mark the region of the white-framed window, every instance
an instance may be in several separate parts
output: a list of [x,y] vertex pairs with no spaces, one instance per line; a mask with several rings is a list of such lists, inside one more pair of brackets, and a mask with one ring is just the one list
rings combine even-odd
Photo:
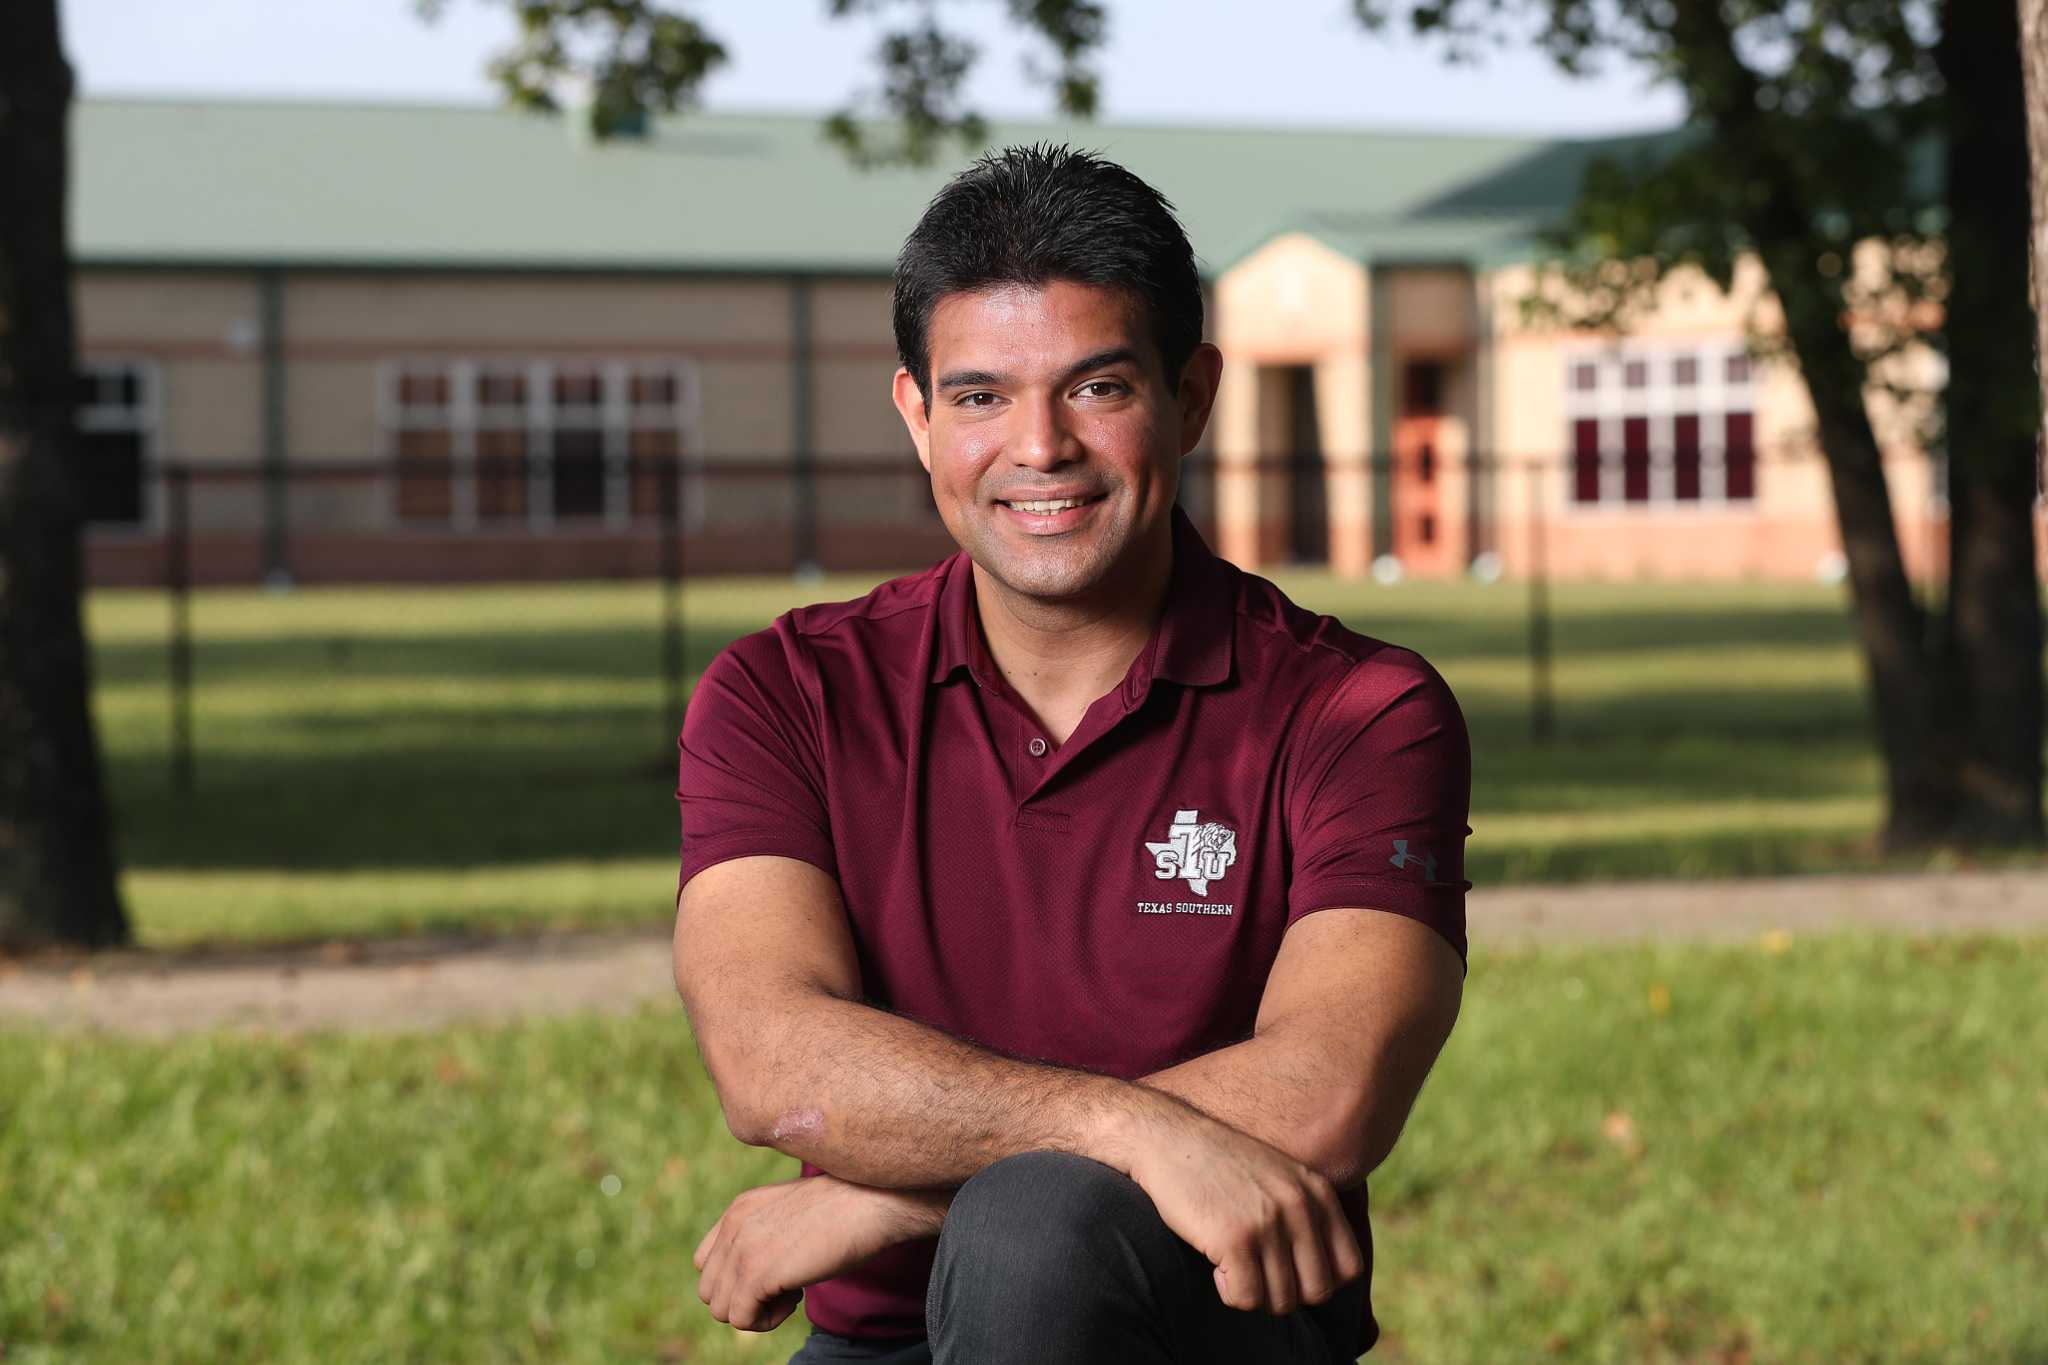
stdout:
[[1754,363],[1740,343],[1678,345],[1625,343],[1573,351],[1565,359],[1566,442],[1571,469],[1564,496],[1575,507],[1753,505],[1757,482]]
[[[534,529],[596,523],[615,525],[660,519],[663,479],[690,475],[687,463],[698,451],[699,389],[694,365],[683,359],[625,359],[407,357],[387,362],[380,376],[380,430],[393,471],[390,508],[398,523],[468,529],[521,525]],[[682,487],[684,515],[692,516],[700,498],[693,487]]]
[[82,361],[78,369],[76,457],[81,466],[85,521],[90,528],[144,528],[154,524],[156,506],[154,465],[160,421],[161,387],[157,366],[149,360],[128,358],[93,358]]

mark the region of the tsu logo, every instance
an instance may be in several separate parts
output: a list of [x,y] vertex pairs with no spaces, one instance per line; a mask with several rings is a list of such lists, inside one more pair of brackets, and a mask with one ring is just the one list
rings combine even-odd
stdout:
[[1199,823],[1197,810],[1177,810],[1164,842],[1146,842],[1145,846],[1155,859],[1155,877],[1164,880],[1184,878],[1195,894],[1207,896],[1210,881],[1219,881],[1236,860],[1235,832],[1219,822]]

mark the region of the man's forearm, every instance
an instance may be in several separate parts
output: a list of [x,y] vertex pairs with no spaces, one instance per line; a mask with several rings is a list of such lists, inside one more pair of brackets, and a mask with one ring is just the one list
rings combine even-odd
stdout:
[[[1361,1181],[1365,1172],[1351,1169],[1341,1161],[1333,1163],[1311,1138],[1329,1129],[1326,1107],[1331,1089],[1317,1082],[1315,1065],[1305,1065],[1271,1037],[1249,1039],[1140,1078],[1137,1085],[1168,1093],[1211,1117],[1286,1152],[1325,1174],[1341,1187]],[[896,1242],[939,1235],[957,1181],[925,1188],[868,1187],[898,1216]],[[836,1167],[827,1168],[842,1179],[852,1179]]]
[[[699,1034],[724,1040],[708,1053],[735,1133],[750,1143],[777,1148],[856,1184],[891,1188],[957,1186],[990,1163],[1040,1147],[1088,1156],[1126,1173],[1205,1125],[1221,1125],[1284,1152],[1340,1187],[1355,1185],[1386,1155],[1457,1016],[1461,969],[1449,947],[1422,927],[1392,916],[1363,915],[1319,922],[1322,938],[1374,939],[1366,952],[1297,955],[1276,965],[1255,1036],[1131,1081],[997,1054],[959,1037],[844,995],[805,986],[699,999]],[[1338,1011],[1325,1002],[1341,997],[1369,1003]],[[1346,966],[1312,975],[1326,959]]]
[[1148,1128],[1195,1110],[1268,1143],[1343,1185],[1362,1175],[1344,1149],[1345,1098],[1354,1088],[1337,1065],[1291,1039],[1253,1038],[1130,1082],[1084,1071],[1004,1057],[927,1025],[854,1001],[815,998],[787,1014],[757,1066],[776,1081],[745,1140],[782,1151],[855,1183],[886,1188],[955,1188],[986,1165],[1019,1152],[1045,1147],[1088,1156],[1125,1173]]
[[[1324,1068],[1304,1058],[1296,1041],[1268,1036],[1249,1039],[1140,1078],[1137,1085],[1169,1094],[1216,1120],[1278,1148],[1319,1171],[1342,1189],[1362,1182],[1376,1158],[1355,1156],[1340,1142],[1335,1151],[1321,1135],[1330,1132],[1329,1099],[1336,1088],[1318,1079]],[[925,1188],[865,1187],[891,1218],[890,1245],[940,1235],[957,1181]],[[838,1167],[826,1166],[833,1175],[850,1180]]]
[[957,1186],[918,1188],[894,1188],[861,1186],[868,1194],[888,1207],[893,1216],[893,1229],[889,1238],[890,1245],[939,1234]]
[[1287,1153],[1343,1188],[1362,1183],[1377,1158],[1360,1143],[1361,1131],[1376,1128],[1362,1108],[1373,1102],[1369,1083],[1362,1087],[1355,1060],[1341,1055],[1336,1045],[1322,1046],[1298,1036],[1267,1032],[1139,1078],[1141,1085],[1172,1095],[1214,1119]]
[[854,1001],[814,995],[792,1008],[766,1012],[778,1022],[758,1043],[751,1069],[758,1078],[752,1111],[734,1128],[745,1141],[774,1148],[858,1184],[885,1187],[955,1187],[995,1160],[1042,1147],[1084,1155],[1126,1172],[1147,1125],[1191,1115],[1183,1102],[1167,1092],[1095,1073],[1004,1057],[927,1025]]

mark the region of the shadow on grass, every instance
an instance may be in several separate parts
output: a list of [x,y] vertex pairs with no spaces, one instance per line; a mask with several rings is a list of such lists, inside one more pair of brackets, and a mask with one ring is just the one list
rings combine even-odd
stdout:
[[1746,829],[1672,837],[1668,834],[1630,838],[1582,838],[1544,843],[1494,844],[1487,839],[1482,816],[1467,847],[1467,878],[1478,888],[1535,882],[1564,883],[1610,880],[1659,880],[1682,877],[1741,877],[1797,875],[1823,868],[1911,870],[1925,864],[1925,857],[1884,859],[1873,835],[1837,835],[1798,830]]
[[646,858],[674,854],[678,837],[674,749],[621,750],[577,755],[530,736],[523,744],[392,757],[369,751],[351,756],[241,756],[231,761],[200,759],[194,793],[176,794],[161,761],[117,760],[110,765],[117,799],[117,833],[124,865],[132,868],[249,869],[449,868],[570,859]]
[[[238,732],[198,755],[194,793],[173,792],[164,750],[123,751],[110,762],[124,861],[134,868],[455,868],[498,863],[670,856],[676,848],[675,751],[665,727],[644,707],[496,706],[470,719],[424,708],[345,716],[308,711],[265,720],[262,730]],[[1828,724],[1813,698],[1772,698],[1785,718],[1769,728],[1662,724],[1659,711],[1625,706],[1574,710],[1570,729],[1550,746],[1530,745],[1517,715],[1482,712],[1474,717],[1476,818],[1612,811],[1623,814],[1668,805],[1851,798],[1870,790],[1872,759],[1854,730]],[[1745,870],[1780,870],[1785,860],[1753,853],[1737,860]],[[1517,867],[1522,875],[1577,876],[1561,864]],[[1610,855],[1583,844],[1587,876]],[[1656,872],[1631,855],[1630,871]]]
[[[1757,649],[1845,645],[1853,638],[1842,611],[1815,607],[1747,611],[1740,613],[1675,610],[1668,612],[1574,610],[1553,616],[1551,644],[1555,657],[1566,660],[1575,653],[1617,654],[1726,648]],[[1349,611],[1339,617],[1350,630],[1416,650],[1441,666],[1447,660],[1519,659],[1529,656],[1527,621],[1515,614],[1491,618]]]
[[[292,685],[351,680],[442,680],[567,679],[659,683],[663,661],[661,632],[653,625],[640,629],[618,628],[491,632],[443,637],[348,634],[262,639],[196,640],[193,664],[195,685],[273,683]],[[166,644],[128,640],[100,645],[95,651],[96,680],[100,685],[144,687],[168,682],[168,656]],[[685,633],[685,674],[699,672],[732,637],[722,631],[711,637],[695,631]]]
[[[1553,615],[1551,640],[1554,658],[1567,661],[1574,653],[1623,654],[1684,650],[1842,647],[1854,641],[1849,620],[1842,608],[1823,605],[1729,611],[1724,603],[1690,610],[1680,604],[1667,611],[1564,609]],[[1383,610],[1360,609],[1352,603],[1321,603],[1311,609],[1330,613],[1354,632],[1418,651],[1440,666],[1459,660],[1517,660],[1529,657],[1527,622],[1519,610],[1490,614],[1433,612],[1426,604],[1399,602]],[[689,623],[689,654],[699,669],[731,640],[767,624],[708,614]]]
[[[660,714],[660,633],[651,619],[646,627],[531,628],[445,636],[334,635],[200,641],[198,789],[187,798],[170,790],[165,731],[134,694],[161,680],[164,654],[155,645],[116,642],[97,651],[100,683],[123,694],[125,732],[109,753],[122,853],[128,867],[187,869],[442,869],[543,861],[673,857],[677,843],[673,728]],[[1707,664],[1657,685],[1631,656],[1559,692],[1553,741],[1532,743],[1528,699],[1513,687],[1469,685],[1460,692],[1474,737],[1476,825],[1487,816],[1639,810],[1717,802],[1827,800],[1869,796],[1875,775],[1866,709],[1858,687],[1801,679],[1759,683]],[[1589,841],[1574,833],[1568,847],[1472,852],[1479,878],[1673,875],[1703,855],[1714,871],[1793,871],[1830,855],[1810,829]],[[1848,638],[1840,611],[1830,606],[1691,609],[1683,600],[1669,612],[1590,606],[1560,617],[1560,651],[1828,645]],[[1509,614],[1417,616],[1415,602],[1386,599],[1404,610],[1361,625],[1422,648],[1458,687],[1460,663],[1519,653],[1521,622]],[[685,676],[696,676],[730,640],[762,623],[702,612],[686,635]],[[585,684],[644,684],[645,706],[576,697]],[[261,713],[237,714],[237,700],[209,687],[262,696]],[[464,708],[462,687],[472,684],[493,693]]]

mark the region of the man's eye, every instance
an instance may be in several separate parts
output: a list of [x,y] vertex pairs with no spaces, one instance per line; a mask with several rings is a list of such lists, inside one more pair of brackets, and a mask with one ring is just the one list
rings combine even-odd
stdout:
[[956,399],[956,405],[982,407],[988,406],[988,403],[976,401],[982,399],[995,400],[996,395],[987,391],[973,391],[962,395]]
[[1101,396],[1107,397],[1114,396],[1122,391],[1123,385],[1117,381],[1109,380],[1098,380],[1089,382],[1081,386],[1081,392],[1085,393],[1089,390],[1102,390]]

